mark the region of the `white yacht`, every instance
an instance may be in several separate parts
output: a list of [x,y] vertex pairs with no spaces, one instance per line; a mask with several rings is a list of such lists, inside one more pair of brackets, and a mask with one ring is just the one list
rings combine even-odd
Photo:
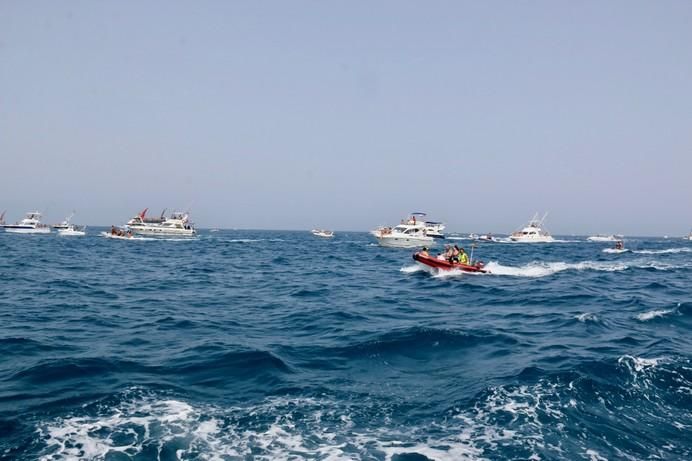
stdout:
[[42,233],[50,233],[50,227],[41,223],[41,213],[34,211],[26,214],[25,218],[14,224],[7,224],[3,225],[6,232],[15,233],[24,233],[29,234]]
[[534,216],[524,228],[511,234],[509,238],[514,242],[529,243],[547,243],[555,241],[553,238],[548,232],[541,227],[547,216],[546,212],[539,221],[537,212]]
[[329,230],[321,229],[312,229],[311,232],[313,235],[324,238],[330,238],[334,237],[334,232]]
[[[426,213],[418,212],[414,212],[406,219],[401,221],[400,226],[404,225],[407,226],[422,227],[425,231],[427,236],[434,238],[444,238],[443,232],[445,228],[444,222],[425,221]],[[371,234],[378,238],[379,238],[383,231],[391,231],[392,227],[383,226],[371,231]]]
[[86,236],[86,226],[77,226],[73,224],[68,224],[67,227],[61,228],[58,229],[58,236]]
[[434,245],[435,239],[427,234],[427,231],[424,225],[420,224],[401,224],[393,228],[383,228],[376,237],[381,246],[403,248],[411,248]]
[[602,234],[596,234],[598,235],[593,235],[587,238],[587,241],[596,242],[615,242],[621,240],[623,236],[617,236],[612,234],[608,235]]
[[140,213],[128,221],[126,228],[134,234],[146,236],[179,237],[193,237],[197,234],[193,224],[189,219],[189,214],[181,212],[174,212],[167,218],[164,216],[165,210],[159,218],[146,218],[147,208]]

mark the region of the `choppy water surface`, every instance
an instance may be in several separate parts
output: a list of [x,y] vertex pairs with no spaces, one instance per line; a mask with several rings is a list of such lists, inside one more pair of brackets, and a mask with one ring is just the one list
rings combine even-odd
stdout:
[[320,240],[306,232],[204,231],[195,241],[118,241],[100,237],[70,238],[0,234],[0,459],[322,460],[611,459],[692,459],[692,241],[632,238],[625,243],[631,251],[620,254],[605,252],[609,245],[574,239],[552,245],[482,244],[475,251],[494,274],[434,276],[414,266],[409,251],[379,248],[366,233],[340,233],[334,240]]

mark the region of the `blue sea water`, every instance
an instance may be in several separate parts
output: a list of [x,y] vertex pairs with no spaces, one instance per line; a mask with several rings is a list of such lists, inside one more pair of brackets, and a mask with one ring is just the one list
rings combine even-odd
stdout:
[[128,241],[105,239],[90,228],[91,235],[81,238],[0,234],[0,459],[197,460],[522,460],[692,459],[692,242],[675,239],[627,239],[628,253],[604,253],[609,246],[573,238],[554,244],[480,244],[473,255],[487,262],[492,275],[432,274],[415,266],[409,250],[380,248],[367,233],[340,233],[332,240],[321,240],[305,232],[241,231],[202,232],[196,241]]

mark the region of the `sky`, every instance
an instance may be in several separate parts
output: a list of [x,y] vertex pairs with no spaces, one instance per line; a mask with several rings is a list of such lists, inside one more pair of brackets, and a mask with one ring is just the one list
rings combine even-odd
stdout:
[[364,230],[397,222],[411,211],[423,211],[455,231],[508,233],[522,226],[536,212],[550,211],[545,227],[555,234],[622,233],[626,235],[684,235],[692,228],[692,2],[686,1],[359,1],[0,1],[0,211],[7,210],[6,221],[14,221],[33,208],[44,212],[47,222],[57,222],[76,209],[74,222],[95,225],[123,224],[142,208],[189,210],[198,227],[266,229],[309,229]]

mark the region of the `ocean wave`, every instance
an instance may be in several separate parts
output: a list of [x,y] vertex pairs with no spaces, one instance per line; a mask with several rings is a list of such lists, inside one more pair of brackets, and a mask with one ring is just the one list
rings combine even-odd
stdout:
[[648,249],[640,250],[634,250],[633,253],[642,254],[648,254],[652,255],[661,254],[668,254],[687,253],[692,252],[692,248],[686,247],[682,247],[680,248],[673,248],[657,250],[646,250]]
[[668,309],[657,309],[638,314],[636,317],[638,320],[644,322],[657,318],[668,316],[671,314],[674,314],[678,312],[678,307],[674,308]]
[[[447,411],[425,414],[406,403],[386,402],[366,396],[337,397],[323,393],[313,397],[274,396],[236,406],[196,404],[176,396],[132,388],[121,395],[86,405],[70,414],[40,422],[37,426],[41,460],[142,458],[154,454],[169,454],[171,459],[344,460],[413,460],[574,459],[574,453],[590,453],[606,459],[651,457],[685,459],[692,453],[685,430],[692,422],[683,402],[689,395],[663,399],[655,397],[661,393],[691,385],[688,363],[661,357],[649,358],[622,356],[617,361],[595,362],[570,371],[547,374],[543,371],[519,374],[517,383],[486,387],[469,401],[451,402]],[[618,369],[625,371],[624,379],[603,381],[604,375],[617,375]],[[660,430],[666,433],[667,444],[662,447],[656,435]],[[578,430],[580,437],[564,437],[565,431]],[[640,429],[633,436],[632,425],[635,420]],[[406,418],[412,411],[418,415],[416,419]]]
[[474,331],[473,333],[449,329],[415,327],[398,331],[394,331],[379,335],[373,339],[332,350],[336,355],[348,357],[363,357],[401,355],[426,355],[432,350],[443,352],[485,344],[499,343],[506,346],[513,346],[519,343],[516,339],[508,335],[495,333]]

